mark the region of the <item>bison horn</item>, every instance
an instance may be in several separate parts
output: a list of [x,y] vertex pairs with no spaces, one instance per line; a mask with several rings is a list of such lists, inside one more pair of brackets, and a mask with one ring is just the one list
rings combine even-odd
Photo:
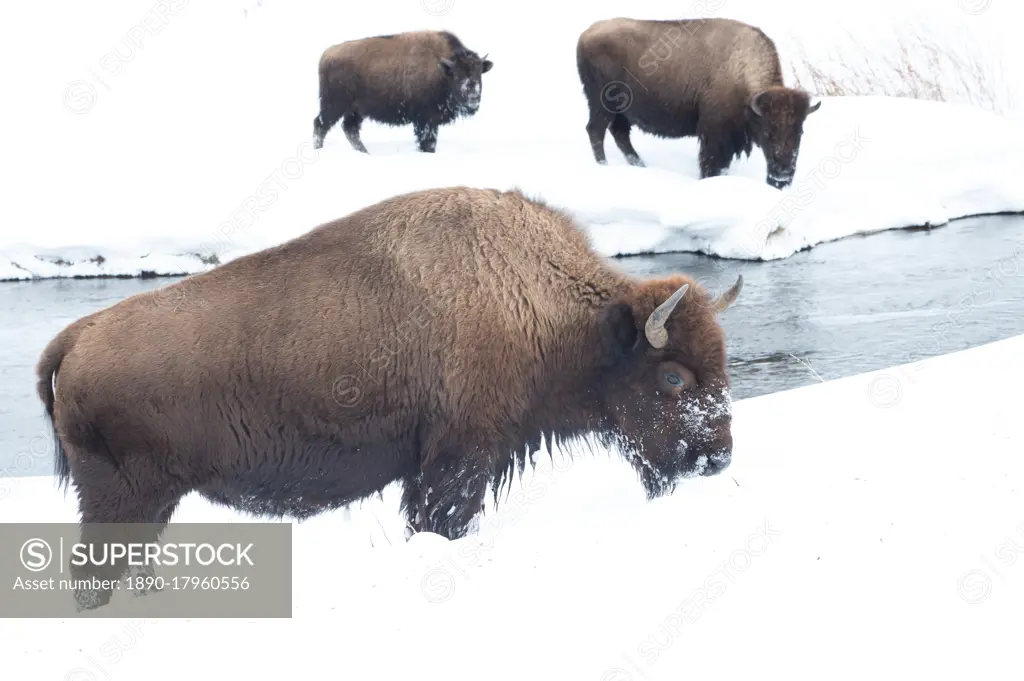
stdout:
[[648,341],[654,348],[662,348],[667,344],[668,334],[664,327],[668,318],[689,288],[689,284],[684,284],[665,301],[652,312],[645,325],[645,334]]
[[737,280],[732,287],[718,298],[716,300],[713,306],[717,313],[721,313],[734,303],[738,296],[743,286],[743,278],[740,274]]
[[817,101],[808,108],[808,115],[815,112],[816,111],[820,108],[822,101],[820,100]]
[[758,104],[758,99],[764,92],[757,92],[750,98],[749,102],[749,106],[753,113],[759,117],[763,116],[763,113]]

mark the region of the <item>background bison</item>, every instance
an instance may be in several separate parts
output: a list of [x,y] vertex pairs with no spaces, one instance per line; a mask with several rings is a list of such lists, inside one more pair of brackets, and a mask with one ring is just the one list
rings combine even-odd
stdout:
[[394,127],[412,123],[420,152],[435,152],[438,128],[461,117],[473,116],[479,108],[482,90],[482,74],[492,69],[493,63],[464,46],[456,36],[448,32],[419,31],[354,40],[331,47],[324,51],[319,62],[319,89],[320,111],[314,121],[314,147],[320,148],[328,132],[340,118],[347,139],[355,150],[366,153],[366,149],[360,139],[360,128],[365,117]]
[[631,126],[664,138],[697,137],[700,145],[699,162],[701,179],[719,175],[741,154],[749,155],[754,143],[763,150],[767,164],[767,183],[779,189],[792,183],[805,117],[820,108],[820,102],[811,106],[809,94],[784,86],[778,53],[772,40],[756,27],[728,19],[665,21],[618,18],[596,22],[580,35],[577,46],[577,67],[590,111],[587,131],[596,161],[605,164],[604,139],[607,128],[630,165],[644,165],[630,141]]
[[[74,480],[82,523],[167,523],[181,498],[194,490],[213,501],[262,516],[306,518],[377,493],[394,480],[404,483],[402,508],[411,529],[461,538],[480,510],[489,484],[495,496],[509,476],[539,449],[542,436],[553,442],[588,436],[617,447],[632,462],[650,498],[667,493],[685,476],[716,474],[730,464],[731,416],[724,339],[715,315],[734,300],[742,283],[713,300],[695,283],[682,275],[644,281],[625,275],[598,257],[571,218],[515,192],[448,187],[398,196],[314,229],[303,236],[170,285],[180,304],[169,314],[158,290],[137,295],[71,324],[49,343],[38,364],[38,391],[58,437],[57,474],[60,484]],[[82,597],[85,608],[105,603],[109,593]]]

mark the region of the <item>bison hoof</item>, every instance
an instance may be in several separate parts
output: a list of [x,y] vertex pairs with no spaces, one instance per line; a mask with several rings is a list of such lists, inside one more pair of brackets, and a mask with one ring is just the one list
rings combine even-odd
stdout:
[[147,566],[137,567],[133,566],[129,571],[128,576],[128,582],[135,597],[140,597],[148,594],[162,591],[162,588],[156,577],[155,572],[152,566]]
[[644,162],[638,157],[634,156],[631,157],[627,157],[627,161],[629,165],[637,167],[642,167],[640,168],[646,167]]
[[112,591],[101,589],[86,587],[76,587],[74,591],[74,596],[76,613],[94,610],[108,604],[112,596]]

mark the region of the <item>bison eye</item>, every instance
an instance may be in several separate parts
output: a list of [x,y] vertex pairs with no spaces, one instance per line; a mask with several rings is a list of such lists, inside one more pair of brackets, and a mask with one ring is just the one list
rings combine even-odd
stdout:
[[673,396],[677,396],[689,389],[697,386],[697,380],[695,375],[686,367],[676,362],[668,361],[661,364],[658,368],[658,384],[659,390]]

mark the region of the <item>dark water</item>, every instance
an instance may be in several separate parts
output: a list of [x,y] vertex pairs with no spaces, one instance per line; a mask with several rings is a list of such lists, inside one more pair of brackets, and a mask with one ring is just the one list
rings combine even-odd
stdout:
[[[623,258],[615,261],[630,273],[654,276],[680,270],[692,274],[713,290],[726,290],[742,272],[745,282],[739,301],[720,318],[727,334],[734,398],[742,399],[914,361],[987,343],[1024,333],[1024,217],[987,217],[960,221],[932,231],[892,231],[825,244],[782,261],[750,262],[719,260],[691,254]],[[145,280],[55,280],[0,284],[0,475],[47,474],[51,469],[50,451],[35,388],[34,365],[47,342],[69,322],[130,296],[172,282],[172,278]]]

